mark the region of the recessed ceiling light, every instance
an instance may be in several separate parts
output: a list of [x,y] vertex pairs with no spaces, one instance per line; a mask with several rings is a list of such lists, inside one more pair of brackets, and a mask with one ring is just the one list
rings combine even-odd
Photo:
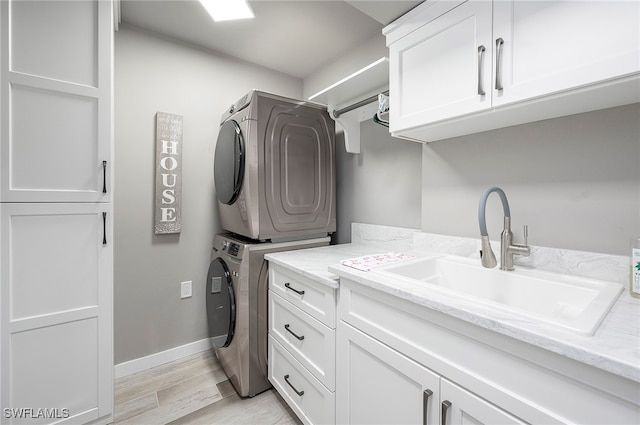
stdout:
[[215,22],[222,21],[245,19],[254,18],[253,12],[246,0],[199,0],[213,19]]

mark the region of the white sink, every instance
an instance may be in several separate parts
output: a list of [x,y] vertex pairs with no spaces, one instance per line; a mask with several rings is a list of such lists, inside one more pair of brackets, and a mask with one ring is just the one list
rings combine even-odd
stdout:
[[592,335],[600,324],[623,289],[622,285],[616,283],[520,268],[513,271],[483,268],[478,260],[452,256],[440,256],[419,258],[375,269],[375,273],[397,277],[414,282],[421,282],[434,290],[479,301],[484,304],[504,309],[558,326],[583,335]]

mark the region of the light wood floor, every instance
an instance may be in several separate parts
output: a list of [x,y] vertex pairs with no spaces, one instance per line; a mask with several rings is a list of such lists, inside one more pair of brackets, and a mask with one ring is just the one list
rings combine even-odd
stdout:
[[115,424],[156,425],[169,424],[173,425],[184,424],[257,424],[261,425],[280,424],[302,424],[274,389],[266,391],[252,398],[240,398],[229,381],[212,351],[207,351],[115,380]]

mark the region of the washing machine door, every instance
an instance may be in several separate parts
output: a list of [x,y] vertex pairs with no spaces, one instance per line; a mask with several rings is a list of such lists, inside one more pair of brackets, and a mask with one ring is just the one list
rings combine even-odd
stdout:
[[207,290],[206,299],[209,333],[215,347],[219,348],[226,347],[231,343],[234,334],[236,311],[233,281],[228,267],[222,258],[215,258],[210,264],[207,277]]
[[219,132],[215,150],[214,167],[214,181],[218,199],[221,203],[232,205],[236,200],[241,190],[244,175],[245,161],[245,142],[239,124],[234,120],[228,120],[221,127]]

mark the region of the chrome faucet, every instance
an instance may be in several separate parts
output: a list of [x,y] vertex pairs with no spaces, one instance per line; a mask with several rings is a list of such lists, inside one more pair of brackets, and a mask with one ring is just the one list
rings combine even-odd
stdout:
[[521,255],[526,256],[530,255],[530,248],[527,244],[528,234],[528,228],[524,225],[524,245],[516,244],[513,243],[513,235],[511,231],[511,220],[509,204],[504,191],[498,187],[489,187],[483,194],[480,200],[478,214],[481,237],[481,243],[482,247],[480,253],[482,265],[487,268],[494,268],[497,264],[496,259],[491,247],[486,225],[486,205],[488,196],[493,192],[498,194],[502,203],[504,215],[504,228],[501,235],[500,265],[500,269],[509,271],[514,270],[514,264],[513,259],[514,255]]

